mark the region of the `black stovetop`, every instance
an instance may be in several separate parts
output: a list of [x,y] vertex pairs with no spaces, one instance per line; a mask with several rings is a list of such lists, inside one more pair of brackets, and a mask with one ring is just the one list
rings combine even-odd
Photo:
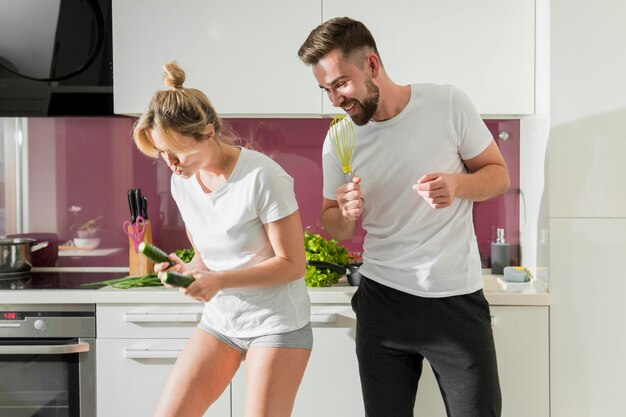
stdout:
[[96,273],[60,272],[29,272],[18,278],[4,278],[0,275],[0,290],[27,290],[32,289],[36,290],[79,289],[96,289],[101,286],[86,286],[82,284],[99,282],[104,280],[122,277],[127,274],[119,272]]

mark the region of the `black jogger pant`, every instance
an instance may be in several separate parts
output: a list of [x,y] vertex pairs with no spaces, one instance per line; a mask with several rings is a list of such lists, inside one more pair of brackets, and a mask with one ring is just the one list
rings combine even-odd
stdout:
[[356,346],[366,417],[412,417],[418,383],[424,357],[428,360],[437,379],[449,417],[499,417],[501,412],[501,397],[489,306],[481,290],[471,294],[439,298],[428,298],[411,295],[380,284],[363,277],[359,287],[352,300],[352,306],[357,316]]

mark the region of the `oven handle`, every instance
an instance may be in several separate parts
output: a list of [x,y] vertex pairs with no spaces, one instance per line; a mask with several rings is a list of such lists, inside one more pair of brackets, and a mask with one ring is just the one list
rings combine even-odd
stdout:
[[53,355],[70,354],[87,352],[91,349],[88,343],[81,342],[80,343],[65,345],[8,345],[0,346],[0,355],[19,354],[55,354]]

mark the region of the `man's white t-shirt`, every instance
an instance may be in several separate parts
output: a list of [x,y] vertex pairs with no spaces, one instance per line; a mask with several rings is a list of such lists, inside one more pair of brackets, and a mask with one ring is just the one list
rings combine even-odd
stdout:
[[[381,122],[371,121],[363,126],[356,126],[356,143],[352,158],[353,173],[362,179],[360,184],[363,197],[362,225],[365,231],[363,264],[360,270],[363,275],[384,285],[410,294],[427,297],[439,297],[466,294],[479,290],[483,285],[480,257],[472,220],[472,201],[455,198],[451,206],[441,209],[432,209],[412,188],[418,179],[427,173],[467,173],[463,160],[474,158],[485,150],[493,139],[487,127],[465,94],[450,85],[413,84],[408,105],[394,118]],[[327,135],[323,148],[324,198],[336,200],[336,189],[345,182],[340,163]]]
[[[273,250],[264,228],[264,224],[274,222],[295,212],[298,208],[293,189],[293,180],[278,164],[259,152],[241,148],[241,152],[232,174],[220,188],[205,194],[195,176],[186,179],[176,175],[171,176],[172,194],[195,245],[207,267],[215,272],[244,268],[257,264],[274,256]],[[310,302],[304,279],[299,279],[282,285],[258,288],[236,288],[219,291],[212,299],[205,304],[202,319],[203,324],[227,336],[234,337],[254,337],[266,334],[282,333],[302,328],[310,321]]]

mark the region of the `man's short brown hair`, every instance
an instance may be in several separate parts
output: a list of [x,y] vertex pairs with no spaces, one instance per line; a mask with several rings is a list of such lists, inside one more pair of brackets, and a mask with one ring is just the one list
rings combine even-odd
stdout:
[[325,22],[313,29],[298,51],[299,58],[307,65],[313,65],[334,49],[339,49],[344,56],[348,57],[354,52],[363,50],[367,48],[371,49],[380,58],[375,41],[370,31],[362,22],[346,17],[336,17]]

